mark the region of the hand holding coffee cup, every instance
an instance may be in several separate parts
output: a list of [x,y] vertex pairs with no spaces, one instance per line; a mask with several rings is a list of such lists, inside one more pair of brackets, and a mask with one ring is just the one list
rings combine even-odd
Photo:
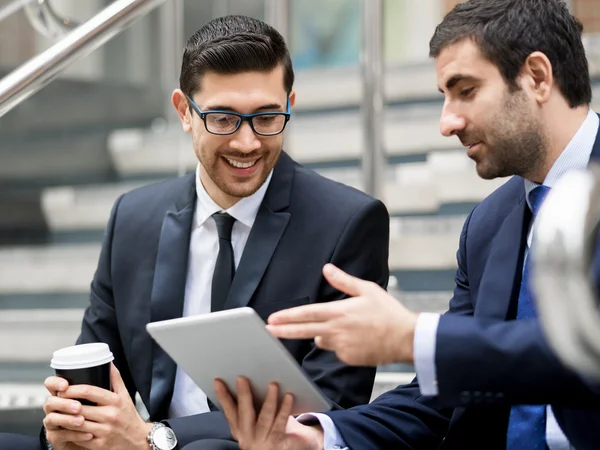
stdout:
[[55,369],[56,375],[45,380],[45,386],[51,395],[44,404],[44,411],[46,415],[44,422],[47,438],[56,450],[73,450],[78,449],[77,443],[90,441],[94,436],[88,432],[78,431],[86,420],[82,415],[82,405],[95,405],[95,403],[86,399],[75,399],[61,398],[61,395],[67,391],[71,385],[91,385],[110,391],[111,387],[110,374],[113,356],[107,344],[101,343],[92,343],[73,346],[60,349],[54,352],[51,362],[51,367]]
[[154,425],[144,421],[137,411],[132,398],[118,370],[112,362],[113,357],[105,344],[86,344],[59,350],[54,353],[51,366],[55,368],[57,375],[46,380],[45,385],[52,395],[46,401],[44,408],[46,415],[44,423],[47,433],[47,439],[56,450],[81,450],[88,447],[116,450],[127,450],[148,449],[147,437]]

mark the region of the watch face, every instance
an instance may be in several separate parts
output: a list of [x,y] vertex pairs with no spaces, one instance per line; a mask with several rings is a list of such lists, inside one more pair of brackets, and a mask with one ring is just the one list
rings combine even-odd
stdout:
[[153,443],[157,449],[162,450],[173,450],[177,444],[177,440],[173,430],[167,427],[161,427],[156,429],[152,437]]

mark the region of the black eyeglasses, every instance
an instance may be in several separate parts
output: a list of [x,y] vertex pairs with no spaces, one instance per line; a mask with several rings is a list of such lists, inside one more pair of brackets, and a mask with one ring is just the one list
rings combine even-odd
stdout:
[[263,112],[251,114],[242,114],[229,111],[214,110],[208,111],[202,111],[194,101],[186,94],[189,103],[203,121],[206,129],[209,133],[217,135],[229,135],[235,133],[239,128],[243,121],[248,121],[254,133],[263,136],[273,136],[282,133],[291,115],[289,97],[287,103],[287,112]]

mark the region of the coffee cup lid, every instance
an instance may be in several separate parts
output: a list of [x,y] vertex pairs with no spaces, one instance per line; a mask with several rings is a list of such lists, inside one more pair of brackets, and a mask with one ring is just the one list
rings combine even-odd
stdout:
[[112,361],[114,357],[107,344],[103,343],[92,343],[88,344],[81,344],[60,349],[54,352],[51,362],[51,367],[55,369],[64,370],[82,369],[102,365]]

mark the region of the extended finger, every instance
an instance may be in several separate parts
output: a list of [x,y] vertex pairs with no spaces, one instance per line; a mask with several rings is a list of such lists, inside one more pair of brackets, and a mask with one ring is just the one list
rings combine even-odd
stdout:
[[268,387],[267,393],[256,423],[256,437],[259,442],[263,441],[269,434],[273,425],[278,406],[278,395],[279,389],[277,383],[270,383]]
[[328,335],[331,331],[330,323],[326,322],[324,323],[310,323],[298,324],[276,325],[267,325],[266,328],[273,336],[284,339],[311,339],[318,336]]
[[361,296],[370,293],[373,288],[373,283],[350,275],[332,264],[326,264],[323,269],[323,274],[331,286],[340,291],[352,297]]
[[53,430],[66,429],[78,431],[81,431],[81,427],[84,423],[85,420],[83,416],[79,415],[75,416],[71,415],[54,412],[47,414],[43,421],[44,426],[48,431]]
[[268,325],[298,324],[315,322],[316,323],[326,322],[346,313],[347,305],[342,301],[333,301],[331,302],[307,305],[287,309],[276,312],[269,316],[268,321]]
[[238,408],[236,403],[223,381],[216,379],[214,382],[214,386],[217,397],[228,422],[234,438],[238,439]]
[[59,394],[60,398],[79,399],[85,399],[94,403],[100,406],[118,405],[120,399],[118,395],[108,390],[99,387],[88,385],[74,385],[69,387],[66,391]]
[[71,414],[71,415],[80,413],[82,404],[76,400],[66,399],[52,396],[47,398],[44,404],[43,409],[46,414],[57,412],[65,414]]

